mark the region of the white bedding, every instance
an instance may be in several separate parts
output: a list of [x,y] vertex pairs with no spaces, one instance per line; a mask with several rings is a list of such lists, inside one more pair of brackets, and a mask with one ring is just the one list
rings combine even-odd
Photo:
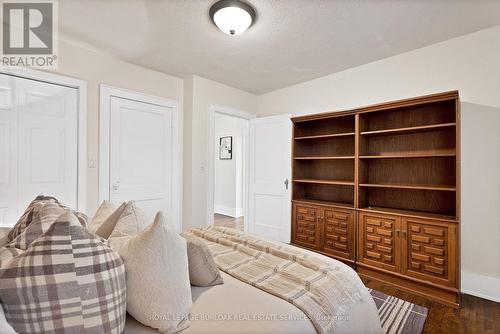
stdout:
[[[191,314],[192,318],[190,327],[180,333],[185,334],[203,334],[207,333],[220,334],[265,334],[312,334],[316,332],[311,322],[305,318],[304,313],[292,304],[284,300],[238,280],[227,274],[222,272],[225,284],[211,287],[192,287],[193,303]],[[367,289],[362,302],[353,305],[344,319],[339,319],[336,333],[381,333],[380,321],[375,304]],[[159,333],[153,329],[142,325],[129,316],[125,328],[125,334],[136,334]],[[349,267],[343,264],[343,269],[350,273],[353,279],[363,284],[356,273]],[[316,256],[322,256],[315,253],[305,251]],[[252,320],[253,317],[261,318],[261,320]]]

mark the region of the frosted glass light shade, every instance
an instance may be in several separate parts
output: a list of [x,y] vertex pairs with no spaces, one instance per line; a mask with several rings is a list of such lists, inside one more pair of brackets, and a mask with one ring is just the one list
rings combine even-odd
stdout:
[[221,0],[213,5],[210,11],[210,15],[213,21],[218,28],[225,33],[231,35],[237,35],[242,33],[248,29],[252,24],[255,17],[255,11],[247,4],[237,0]]

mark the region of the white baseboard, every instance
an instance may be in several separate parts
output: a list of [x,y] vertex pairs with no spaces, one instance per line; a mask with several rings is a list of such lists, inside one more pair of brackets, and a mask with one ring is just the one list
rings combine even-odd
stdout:
[[486,299],[500,303],[500,278],[485,276],[473,273],[467,272],[462,271],[461,276],[461,292],[467,294]]
[[243,216],[243,208],[236,208],[235,213],[236,213],[236,217],[234,218],[238,218]]
[[243,209],[241,208],[234,208],[221,205],[214,205],[214,212],[220,214],[236,218],[243,216]]

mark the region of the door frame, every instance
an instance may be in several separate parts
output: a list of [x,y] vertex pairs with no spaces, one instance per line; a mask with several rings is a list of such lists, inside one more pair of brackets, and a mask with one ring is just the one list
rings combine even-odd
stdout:
[[87,85],[86,81],[66,76],[28,68],[14,67],[8,67],[0,66],[0,73],[16,77],[37,81],[48,83],[75,89],[77,90],[77,206],[76,210],[86,213],[88,212],[87,203],[87,115]]
[[[207,166],[207,193],[206,197],[207,209],[206,225],[208,226],[213,224],[214,220],[214,207],[215,175],[215,149],[213,144],[215,140],[215,115],[220,114],[247,120],[253,119],[257,117],[255,114],[240,110],[215,104],[209,104],[209,120],[208,143],[207,153],[208,151]],[[249,179],[248,175],[249,167],[249,130],[243,134],[244,158],[245,162],[243,165],[244,183],[244,187],[243,218],[247,217],[248,211],[248,193]],[[247,224],[244,224],[244,230],[247,231]]]
[[110,157],[109,153],[110,139],[110,128],[111,98],[114,97],[152,104],[172,109],[172,189],[171,197],[172,201],[171,213],[171,218],[174,225],[178,231],[182,231],[182,154],[183,150],[182,145],[182,117],[179,101],[175,100],[151,95],[126,89],[100,84],[99,87],[100,96],[99,101],[99,170],[99,203],[110,198]]

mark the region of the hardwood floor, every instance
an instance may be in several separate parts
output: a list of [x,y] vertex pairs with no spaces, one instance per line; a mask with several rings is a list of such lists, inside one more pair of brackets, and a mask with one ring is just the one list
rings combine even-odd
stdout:
[[215,214],[214,217],[214,226],[226,227],[235,228],[235,229],[243,231],[244,229],[244,217],[234,218],[232,217],[219,214]]
[[383,283],[373,280],[367,279],[363,279],[364,283],[369,287],[378,290],[382,292],[428,308],[428,316],[425,323],[423,332],[424,334],[445,333],[470,333],[487,334],[500,333],[500,303],[497,303],[469,295],[462,295],[460,308],[456,309],[431,301],[425,298],[402,291]]

